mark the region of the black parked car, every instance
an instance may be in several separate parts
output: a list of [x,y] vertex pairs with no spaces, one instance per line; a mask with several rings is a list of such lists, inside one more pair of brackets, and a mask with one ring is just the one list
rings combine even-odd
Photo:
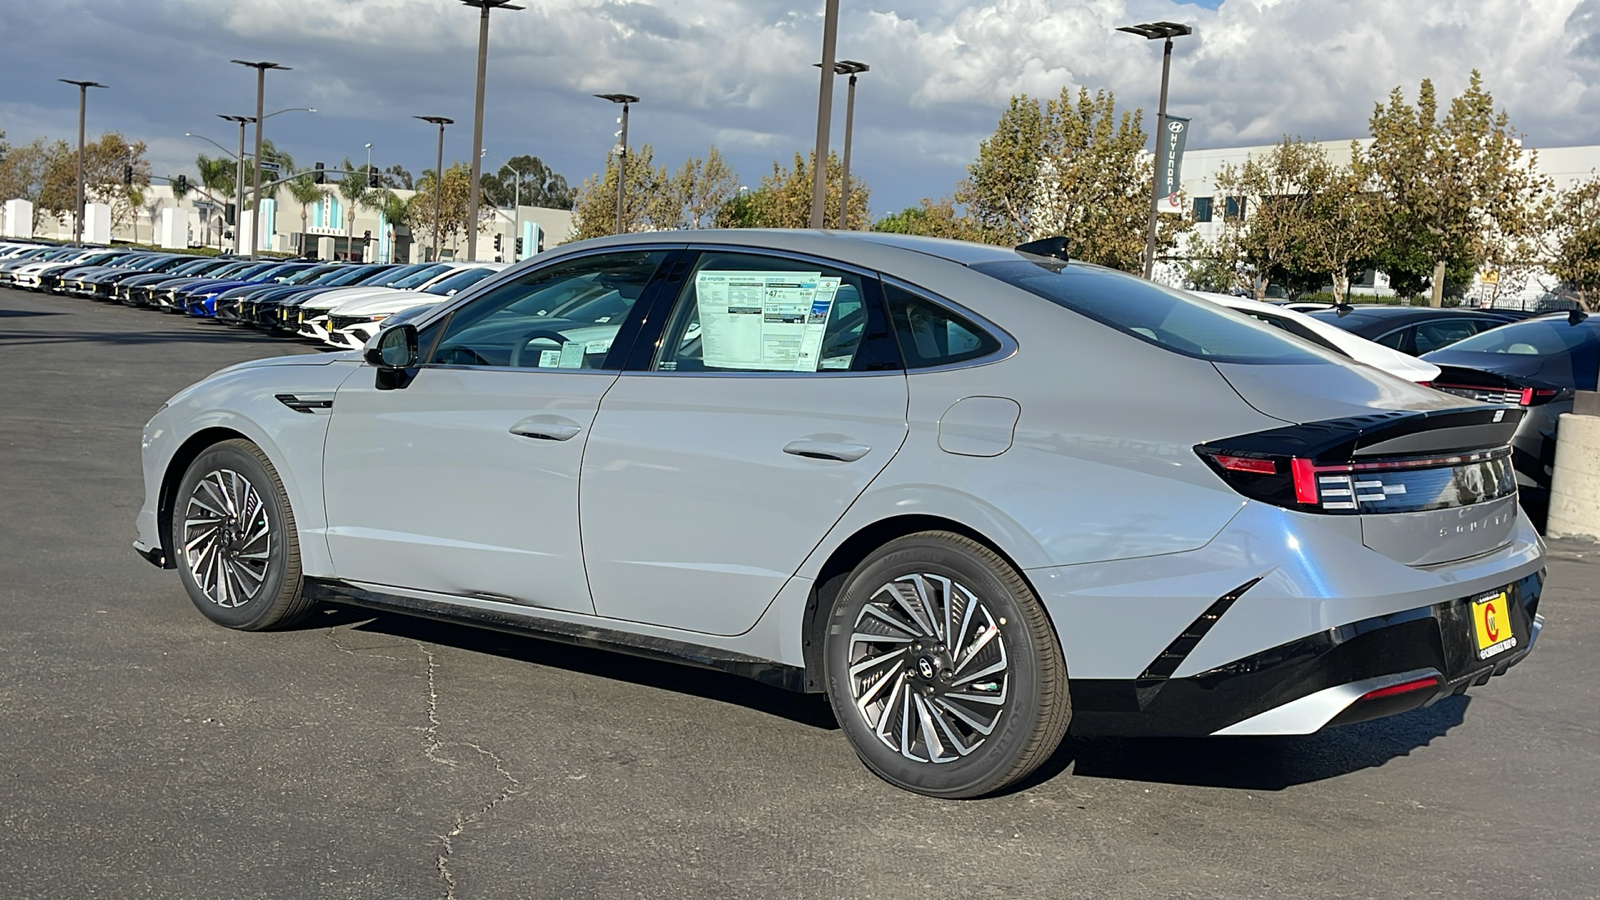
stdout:
[[1574,312],[1522,320],[1466,338],[1444,349],[1427,354],[1421,358],[1442,368],[1433,385],[1437,389],[1483,401],[1528,407],[1527,411],[1512,440],[1513,462],[1520,485],[1548,489],[1553,468],[1559,415],[1572,410],[1575,390],[1594,391],[1600,374],[1600,317]]
[[1374,305],[1356,305],[1337,310],[1316,311],[1308,314],[1365,338],[1413,356],[1418,356],[1519,318],[1518,314],[1505,311]]

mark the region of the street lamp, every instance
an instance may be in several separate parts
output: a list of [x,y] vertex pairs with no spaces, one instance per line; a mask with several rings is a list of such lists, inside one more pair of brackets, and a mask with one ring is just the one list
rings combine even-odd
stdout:
[[442,159],[445,126],[455,123],[453,119],[437,116],[414,116],[412,117],[438,126],[438,152],[435,173],[435,215],[433,221],[433,261],[438,262],[440,255],[440,220],[442,205],[442,182],[443,178]]
[[[291,68],[267,61],[255,62],[233,59],[232,63],[256,69],[257,73],[255,149],[254,157],[255,161],[252,195],[254,201],[252,205],[252,245],[250,249],[250,259],[258,259],[260,215],[261,159],[263,140],[264,100],[264,76],[267,69],[289,70]],[[242,219],[242,207],[239,214]]]
[[634,95],[619,93],[593,95],[598,98],[621,104],[622,110],[618,121],[621,127],[616,136],[620,139],[616,149],[618,157],[618,170],[614,234],[623,234],[623,207],[627,152],[628,148],[628,121],[630,104],[640,102],[640,98]]
[[479,8],[481,12],[472,156],[471,182],[468,197],[468,220],[467,251],[469,260],[476,260],[477,230],[481,168],[482,139],[489,17],[491,9],[521,10],[525,7],[514,5],[507,0],[461,0],[465,5]]
[[826,186],[826,164],[831,116],[831,102],[835,69],[835,56],[839,10],[839,0],[825,0],[822,57],[818,104],[818,113],[812,191],[812,205],[809,225],[817,230],[823,227]]
[[[238,152],[236,160],[235,221],[235,255],[242,254],[242,220],[244,204],[244,145],[246,124],[256,121],[254,117],[233,115],[215,114],[222,119],[239,124]],[[256,158],[257,183],[259,183],[259,158]]]
[[85,121],[87,88],[107,88],[108,86],[92,81],[58,79],[58,81],[78,86],[80,94],[75,212],[74,235],[74,244],[82,244],[83,220],[85,201],[84,163],[85,149]]
[[849,178],[854,105],[857,80],[857,74],[870,71],[870,66],[861,62],[850,60],[841,60],[836,62],[834,67],[836,74],[845,74],[849,75],[847,101],[847,111],[842,164],[841,210],[839,224],[840,229],[849,229],[848,209],[849,197]]
[[[1164,39],[1162,71],[1158,110],[1158,117],[1154,141],[1155,163],[1159,165],[1161,142],[1165,139],[1166,117],[1170,62],[1173,44],[1171,38],[1192,34],[1193,29],[1187,25],[1164,21],[1116,28],[1116,30],[1137,35],[1149,40]],[[1153,171],[1150,209],[1148,222],[1143,276],[1148,280],[1152,276],[1155,251],[1160,193],[1160,171]]]
[[512,252],[513,262],[520,261],[521,257],[516,250],[517,242],[520,238],[521,231],[520,226],[520,192],[521,182],[528,173],[514,167],[507,160],[502,164],[502,169],[511,171],[516,177],[514,184],[513,233]]

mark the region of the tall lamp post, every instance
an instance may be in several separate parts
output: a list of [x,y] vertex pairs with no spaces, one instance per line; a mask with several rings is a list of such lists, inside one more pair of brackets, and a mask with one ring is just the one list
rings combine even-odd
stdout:
[[58,81],[78,86],[80,93],[75,210],[74,231],[74,244],[82,244],[83,219],[85,204],[84,162],[85,146],[86,93],[89,88],[108,88],[98,82],[64,79]]
[[481,12],[480,23],[474,126],[473,135],[471,182],[468,197],[467,251],[469,260],[476,260],[477,232],[481,170],[482,138],[489,18],[491,9],[521,10],[525,7],[514,5],[507,0],[461,0],[465,5],[478,8]]
[[[266,61],[256,62],[233,59],[231,62],[256,69],[257,75],[255,130],[254,174],[252,192],[252,225],[250,257],[253,261],[258,258],[260,239],[259,235],[260,217],[261,158],[263,143],[264,97],[264,78],[266,70],[273,69],[288,71],[289,67]],[[242,217],[242,207],[238,215]]]
[[621,115],[618,120],[621,127],[616,136],[620,139],[616,149],[618,157],[618,170],[614,234],[622,234],[624,225],[623,208],[627,153],[628,149],[628,121],[630,104],[640,102],[639,96],[619,93],[593,95],[599,98],[621,104]]
[[825,0],[823,42],[818,104],[818,113],[812,191],[812,205],[809,224],[812,229],[823,228],[826,188],[826,165],[831,117],[831,103],[835,70],[835,57],[839,8],[839,0]]
[[1155,156],[1150,209],[1148,221],[1143,276],[1147,280],[1152,277],[1156,240],[1160,194],[1161,174],[1158,169],[1162,143],[1165,139],[1166,127],[1166,116],[1170,63],[1173,45],[1172,38],[1192,34],[1192,27],[1183,24],[1164,21],[1116,28],[1119,31],[1134,34],[1150,40],[1164,39],[1162,71],[1158,110],[1158,116],[1154,141]]
[[[853,124],[853,113],[858,74],[870,71],[870,65],[858,61],[848,60],[839,60],[834,65],[836,74],[848,75],[847,109],[844,138],[842,168],[841,207],[839,225],[840,229],[849,229],[848,209],[849,199],[849,179]],[[820,63],[814,65],[821,67]]]
[[414,116],[412,117],[438,126],[438,148],[435,175],[435,213],[433,221],[433,262],[440,261],[440,235],[441,227],[440,218],[442,211],[442,182],[443,178],[442,157],[445,125],[454,124],[454,119],[438,116]]
[[[244,166],[245,154],[244,145],[246,124],[255,121],[254,117],[233,115],[215,114],[220,118],[238,124],[239,134],[236,161],[235,220],[235,255],[242,254],[242,222],[244,203]],[[259,165],[255,168],[259,173]]]

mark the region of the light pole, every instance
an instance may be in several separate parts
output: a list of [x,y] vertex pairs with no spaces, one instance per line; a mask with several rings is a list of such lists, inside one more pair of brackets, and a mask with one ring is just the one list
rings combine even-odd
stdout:
[[[291,68],[267,61],[255,62],[234,59],[230,62],[257,69],[256,114],[254,120],[256,125],[252,196],[252,245],[250,249],[250,258],[254,260],[258,258],[260,217],[259,213],[261,177],[261,158],[263,142],[264,100],[264,76],[267,69],[289,70]],[[238,214],[242,219],[242,207]]]
[[74,232],[74,244],[82,244],[83,220],[85,201],[84,165],[85,141],[86,94],[88,88],[107,88],[108,86],[95,82],[65,79],[58,79],[58,81],[78,86],[80,94],[75,211]]
[[520,261],[520,256],[516,251],[516,241],[520,239],[520,192],[521,182],[527,173],[515,168],[510,165],[509,161],[505,161],[501,169],[511,171],[516,177],[514,184],[513,235],[511,253],[514,262]]
[[1147,280],[1152,277],[1156,241],[1161,178],[1159,167],[1162,143],[1165,139],[1166,117],[1170,63],[1173,44],[1171,38],[1192,34],[1192,27],[1183,24],[1164,21],[1116,28],[1119,31],[1134,34],[1150,40],[1164,39],[1162,71],[1158,110],[1158,116],[1153,146],[1155,153],[1150,208],[1148,220],[1143,276]]
[[823,41],[818,105],[818,113],[812,191],[812,205],[809,225],[814,229],[823,228],[826,190],[826,165],[831,117],[831,104],[835,66],[835,57],[839,8],[839,0],[825,0]]
[[624,226],[623,208],[627,153],[628,149],[628,125],[630,104],[640,102],[640,97],[622,93],[593,95],[598,98],[621,104],[621,115],[618,120],[621,129],[615,135],[620,139],[616,149],[618,157],[618,170],[614,234],[623,234]]
[[438,262],[440,255],[440,236],[441,226],[440,219],[442,207],[442,182],[443,178],[442,159],[445,126],[455,123],[453,119],[437,116],[414,116],[412,117],[438,126],[438,149],[435,173],[435,213],[433,221],[433,261]]
[[[848,74],[847,110],[844,139],[842,166],[841,209],[839,223],[840,229],[848,229],[849,178],[853,123],[853,113],[858,73],[869,72],[870,66],[861,62],[850,60],[839,60],[834,66],[836,74]],[[820,68],[821,63],[813,64]]]
[[[242,222],[244,203],[244,156],[245,125],[255,121],[255,117],[219,114],[215,114],[220,118],[237,123],[239,128],[238,151],[236,158],[235,223],[235,255],[242,254]],[[259,173],[259,164],[255,167]]]
[[479,45],[471,170],[471,181],[468,197],[467,253],[469,260],[476,260],[477,224],[480,185],[483,119],[488,41],[489,17],[491,9],[521,10],[525,7],[514,5],[507,0],[460,0],[466,5],[480,9]]

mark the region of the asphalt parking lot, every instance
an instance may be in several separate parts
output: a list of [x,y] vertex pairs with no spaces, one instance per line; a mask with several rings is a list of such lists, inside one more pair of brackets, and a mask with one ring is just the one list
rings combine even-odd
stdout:
[[938,802],[889,788],[859,766],[820,697],[788,694],[722,675],[386,615],[329,608],[295,631],[240,635],[209,624],[190,605],[174,573],[153,569],[129,549],[140,499],[139,428],[175,390],[233,361],[314,349],[203,321],[0,289],[0,824],[0,897],[1052,897],[1135,898],[1600,897],[1600,547],[1553,544],[1540,648],[1522,665],[1471,694],[1402,716],[1296,739],[1070,741],[1024,790],[978,802]]

